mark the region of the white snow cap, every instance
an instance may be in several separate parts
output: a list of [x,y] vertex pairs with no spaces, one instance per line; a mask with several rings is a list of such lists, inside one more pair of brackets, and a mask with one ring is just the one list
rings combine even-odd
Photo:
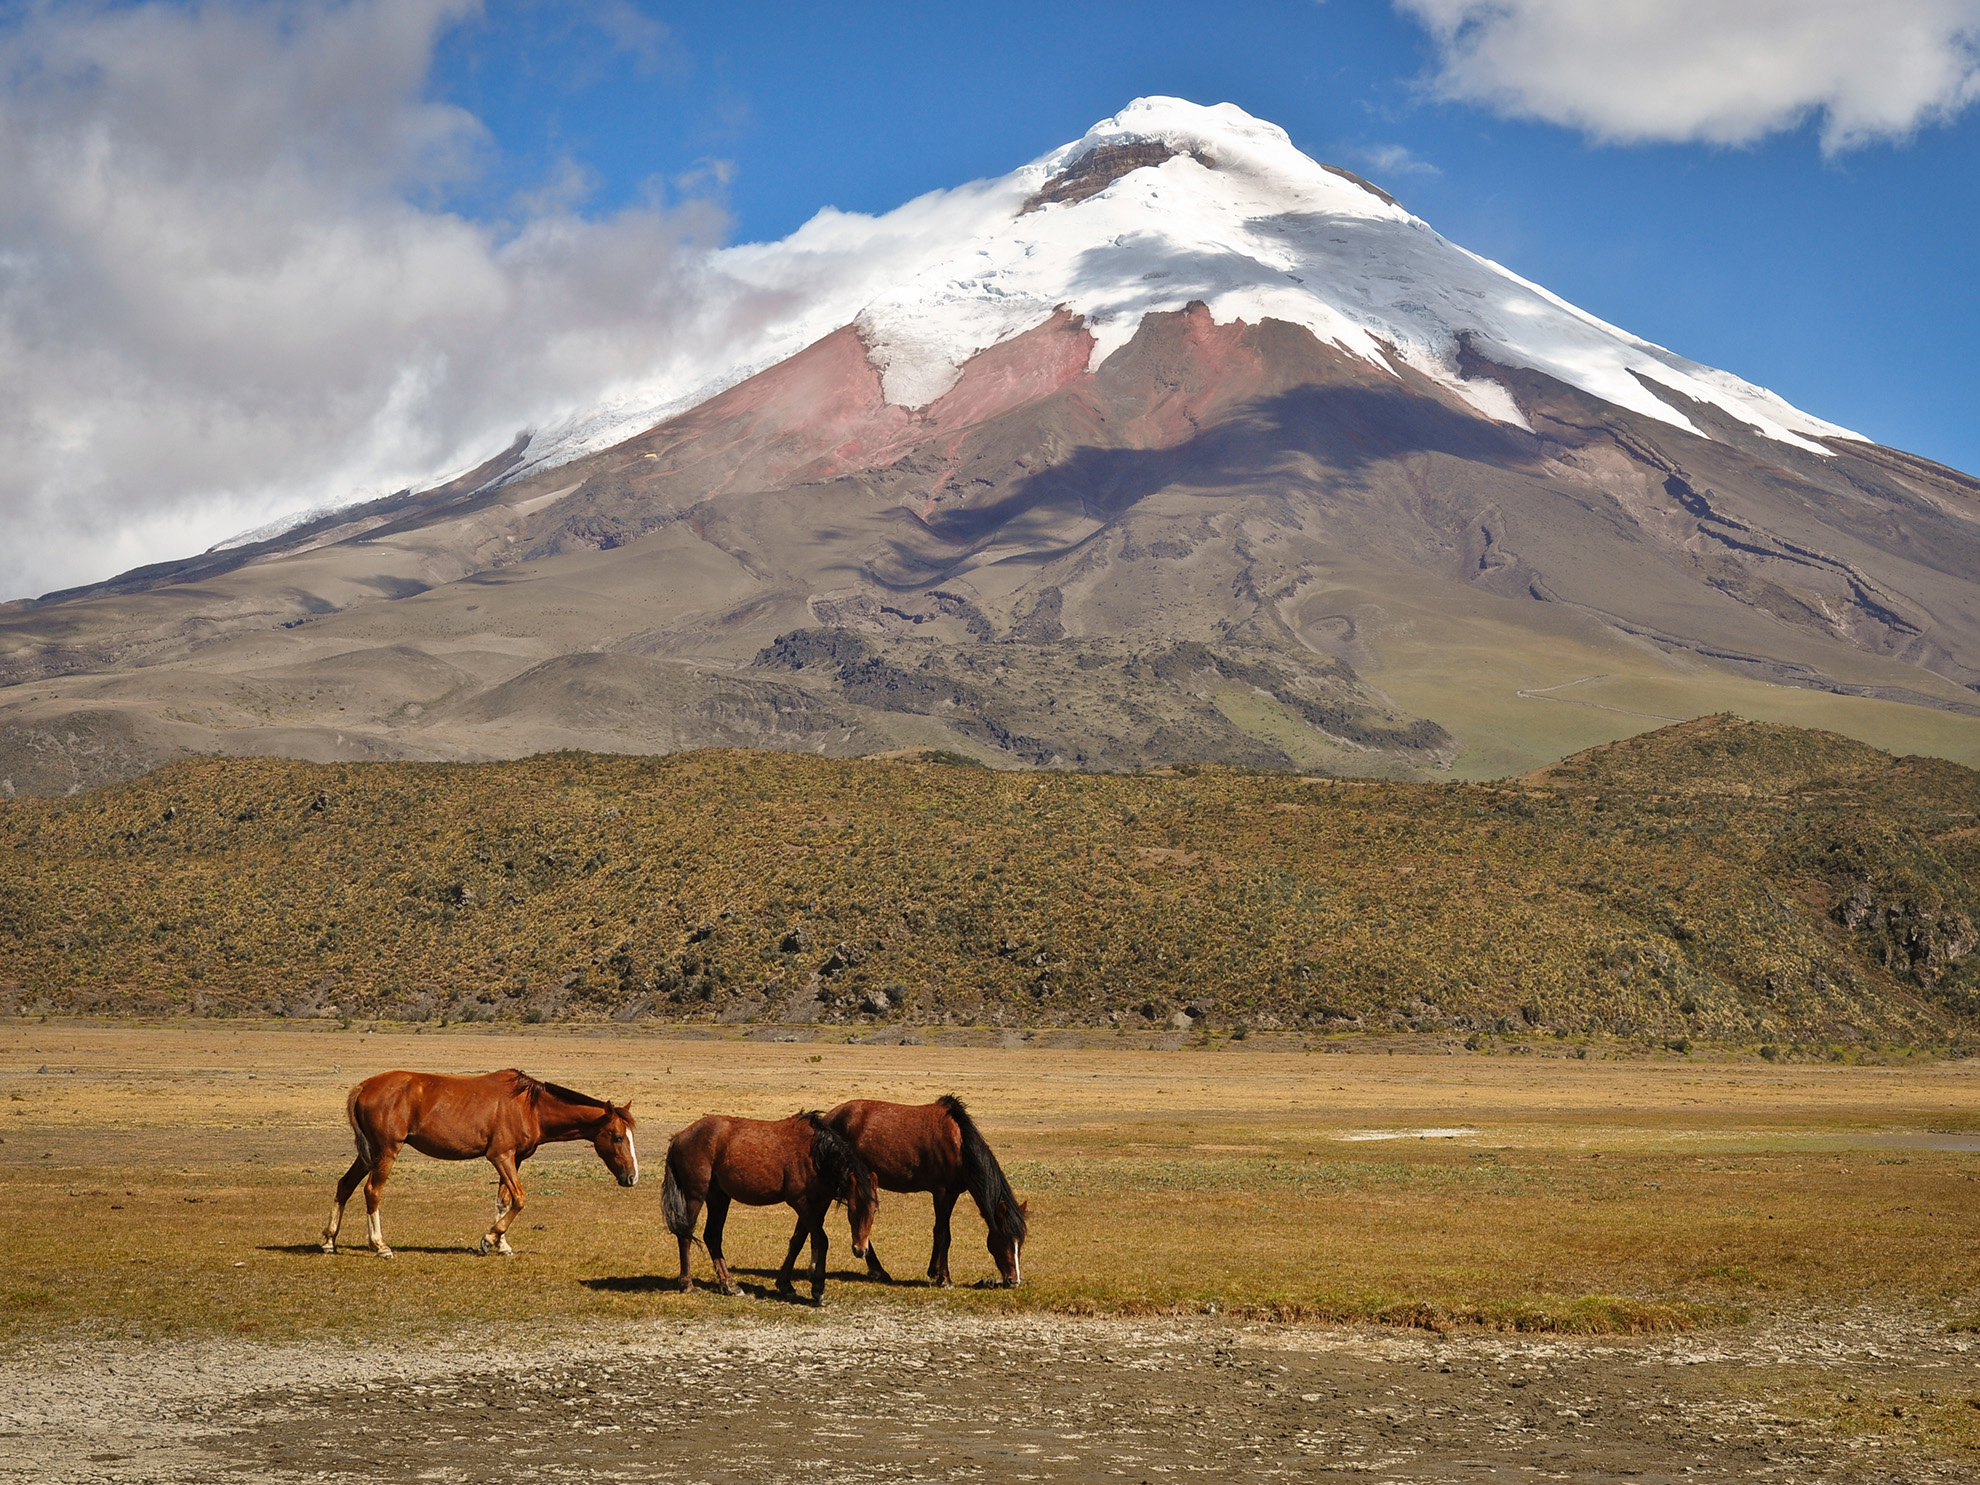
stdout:
[[[1061,306],[1082,315],[1095,336],[1094,367],[1130,341],[1143,316],[1204,300],[1216,322],[1286,320],[1386,370],[1392,354],[1447,386],[1490,418],[1524,424],[1510,396],[1495,383],[1458,374],[1459,336],[1495,362],[1539,370],[1601,398],[1701,436],[1703,432],[1645,381],[1718,408],[1772,438],[1825,456],[1830,451],[1806,435],[1861,436],[1797,410],[1773,393],[1629,335],[1442,237],[1401,207],[1299,152],[1283,130],[1228,103],[1205,107],[1171,97],[1140,98],[1080,138],[979,191],[980,218],[968,239],[869,303],[856,319],[891,403],[926,406],[954,384],[964,363],[985,348],[1037,326]],[[1176,152],[1162,163],[1133,170],[1088,199],[1022,211],[1023,203],[1051,177],[1099,146],[1163,145]]]
[[[1861,436],[1798,411],[1770,392],[1626,334],[1443,238],[1407,211],[1299,153],[1283,130],[1228,103],[1209,107],[1157,96],[1138,100],[1079,139],[1004,177],[929,193],[878,217],[825,208],[785,240],[726,248],[710,256],[695,301],[683,309],[722,326],[720,360],[688,357],[609,390],[588,407],[547,421],[504,484],[607,447],[684,411],[851,322],[859,326],[890,402],[918,408],[937,399],[976,353],[1044,322],[1060,305],[1083,315],[1096,337],[1093,367],[1131,340],[1144,315],[1204,300],[1217,322],[1288,320],[1388,371],[1392,354],[1449,387],[1487,417],[1523,424],[1512,398],[1494,382],[1461,378],[1456,358],[1461,333],[1493,361],[1541,370],[1590,393],[1694,433],[1702,432],[1639,378],[1716,406],[1771,437],[1820,454],[1830,452],[1804,435]],[[1046,181],[1097,147],[1140,143],[1176,150],[1164,163],[1134,170],[1084,201],[1023,208]]]

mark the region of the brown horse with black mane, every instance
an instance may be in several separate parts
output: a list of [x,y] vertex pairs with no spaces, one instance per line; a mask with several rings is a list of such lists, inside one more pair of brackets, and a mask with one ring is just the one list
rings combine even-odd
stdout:
[[525,1203],[517,1168],[544,1143],[588,1140],[624,1188],[637,1184],[638,1168],[630,1106],[618,1106],[510,1069],[472,1077],[392,1070],[355,1085],[347,1098],[347,1114],[357,1148],[356,1158],[339,1182],[323,1236],[322,1251],[334,1254],[345,1205],[361,1180],[365,1185],[369,1247],[379,1257],[393,1256],[383,1239],[379,1210],[384,1186],[402,1146],[442,1160],[489,1159],[501,1182],[495,1223],[478,1244],[480,1253],[513,1254],[505,1232]]
[[690,1258],[694,1227],[705,1202],[707,1209],[705,1243],[723,1293],[740,1293],[724,1259],[722,1237],[731,1200],[755,1206],[786,1203],[798,1213],[798,1222],[776,1285],[780,1294],[793,1294],[792,1273],[806,1236],[812,1243],[812,1297],[822,1305],[827,1247],[824,1218],[835,1200],[848,1204],[854,1256],[864,1254],[878,1201],[874,1175],[850,1145],[813,1110],[773,1122],[708,1114],[672,1137],[667,1154],[662,1197],[664,1221],[679,1240],[681,1290],[692,1290]]
[[[914,1106],[871,1100],[854,1100],[838,1106],[824,1116],[825,1123],[845,1137],[872,1170],[883,1190],[905,1193],[926,1191],[933,1194],[935,1224],[927,1277],[941,1287],[951,1287],[948,1257],[951,1240],[950,1216],[960,1196],[967,1190],[987,1225],[987,1247],[1006,1288],[1021,1283],[1021,1251],[1028,1232],[1028,1204],[1017,1199],[997,1160],[959,1099],[947,1094],[931,1104]],[[865,1244],[869,1275],[886,1282],[893,1282],[870,1242]]]

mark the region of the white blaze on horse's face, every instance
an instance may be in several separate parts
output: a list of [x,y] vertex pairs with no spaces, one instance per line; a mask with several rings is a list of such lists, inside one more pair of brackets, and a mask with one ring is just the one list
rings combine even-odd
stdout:
[[1005,1287],[1017,1287],[1021,1282],[1021,1244],[1013,1242],[1001,1244],[993,1235],[987,1245]]
[[593,1139],[595,1152],[613,1173],[622,1187],[633,1187],[638,1181],[638,1163],[631,1121],[625,1110],[616,1110],[599,1128]]

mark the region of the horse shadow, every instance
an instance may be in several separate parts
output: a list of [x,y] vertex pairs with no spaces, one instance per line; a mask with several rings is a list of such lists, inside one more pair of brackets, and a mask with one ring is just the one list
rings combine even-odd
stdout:
[[[594,1292],[627,1294],[680,1293],[676,1277],[669,1275],[630,1275],[584,1278],[577,1282]],[[754,1299],[810,1306],[809,1299],[800,1299],[795,1293],[779,1293],[772,1283],[748,1282],[742,1279],[743,1273],[754,1272],[774,1282],[775,1270],[732,1270],[742,1295]],[[696,1293],[719,1293],[707,1279],[697,1279],[695,1286]]]
[[[393,1252],[403,1254],[480,1256],[473,1245],[395,1245]],[[257,1250],[265,1253],[295,1256],[326,1257],[319,1241],[291,1244],[270,1244],[258,1245]],[[359,1244],[340,1246],[335,1256],[357,1255],[371,1256],[367,1248]]]
[[[731,1270],[742,1295],[749,1298],[810,1308],[813,1302],[807,1297],[810,1280],[808,1270],[796,1276],[797,1292],[781,1292],[774,1286],[779,1270],[772,1268],[747,1269],[738,1267]],[[579,1284],[595,1292],[625,1294],[679,1293],[678,1282],[674,1275],[614,1275],[579,1279]],[[828,1280],[834,1282],[874,1282],[866,1274],[847,1271],[828,1274]],[[719,1293],[707,1279],[698,1277],[695,1287],[697,1293]]]
[[678,1292],[678,1283],[674,1277],[661,1275],[634,1275],[630,1276],[608,1276],[579,1279],[580,1285],[596,1292],[637,1294],[642,1293]]

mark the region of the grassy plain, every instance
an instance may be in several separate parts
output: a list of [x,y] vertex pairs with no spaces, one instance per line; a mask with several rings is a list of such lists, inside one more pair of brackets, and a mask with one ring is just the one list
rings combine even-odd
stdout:
[[[969,1102],[1032,1210],[1025,1287],[1012,1293],[967,1288],[992,1273],[974,1213],[958,1210],[955,1292],[858,1282],[836,1217],[830,1307],[1128,1314],[1185,1313],[1578,1331],[1737,1326],[1742,1318],[1869,1307],[1960,1325],[1980,1313],[1980,1063],[1885,1067],[1268,1050],[1254,1041],[1165,1051],[1134,1043],[1008,1049],[681,1038],[624,1030],[397,1030],[199,1022],[147,1027],[16,1020],[0,1027],[0,1332],[15,1340],[227,1333],[265,1338],[784,1311],[784,1306],[663,1289],[676,1257],[656,1211],[665,1135],[708,1109],[767,1116],[862,1095],[918,1101],[952,1090]],[[476,1071],[506,1064],[636,1105],[643,1137],[641,1185],[622,1191],[584,1147],[550,1147],[523,1168],[529,1195],[513,1260],[478,1259],[468,1249],[489,1216],[493,1177],[487,1166],[402,1158],[384,1206],[393,1261],[315,1250],[333,1180],[350,1158],[341,1095],[359,1077],[394,1066]],[[927,1254],[928,1199],[887,1197],[875,1239],[897,1277],[917,1277]],[[759,1283],[783,1253],[787,1212],[736,1211],[730,1260]]]

